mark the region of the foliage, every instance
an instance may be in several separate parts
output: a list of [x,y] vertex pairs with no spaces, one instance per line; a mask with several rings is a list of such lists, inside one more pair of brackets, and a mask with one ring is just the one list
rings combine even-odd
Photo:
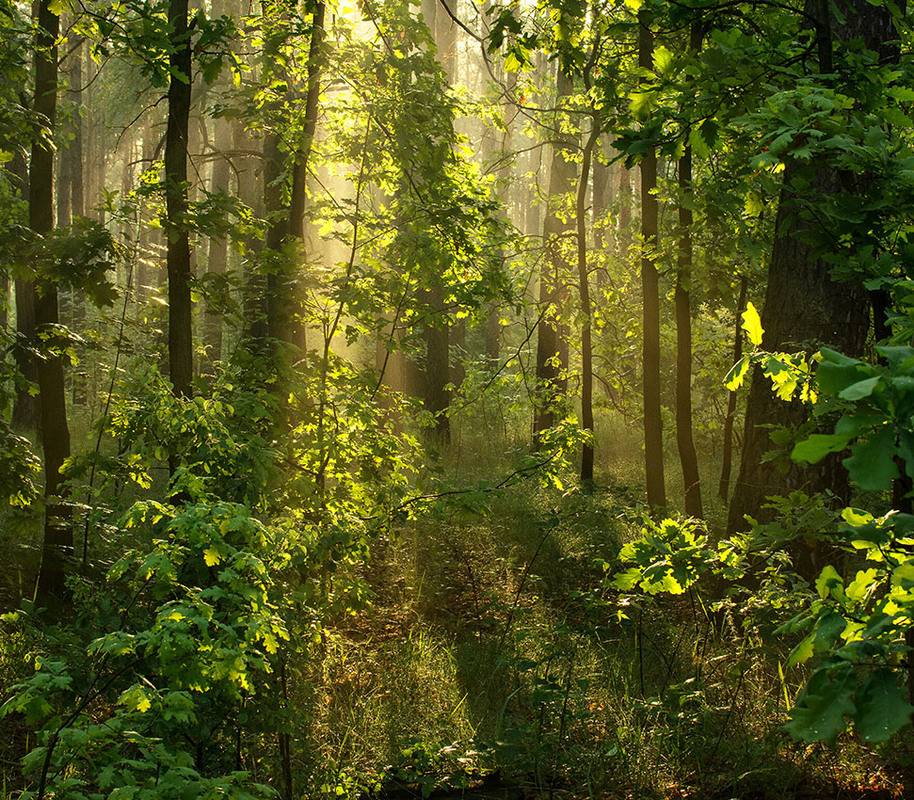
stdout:
[[[193,500],[177,505],[140,501],[122,519],[123,529],[141,528],[155,539],[151,550],[130,552],[111,568],[104,586],[88,591],[81,629],[88,635],[69,658],[35,656],[33,675],[16,686],[0,713],[6,717],[21,712],[30,724],[40,724],[37,745],[24,760],[24,770],[33,777],[36,790],[24,796],[106,797],[112,792],[137,797],[205,797],[217,793],[241,799],[270,796],[268,788],[252,782],[247,772],[231,768],[226,746],[235,727],[250,721],[251,701],[268,702],[260,693],[275,667],[280,643],[289,636],[277,605],[284,593],[277,581],[289,557],[278,532],[263,525],[243,506],[214,499],[199,490],[199,484],[178,478],[175,489],[192,493]],[[28,609],[5,616],[8,629],[39,624]]]

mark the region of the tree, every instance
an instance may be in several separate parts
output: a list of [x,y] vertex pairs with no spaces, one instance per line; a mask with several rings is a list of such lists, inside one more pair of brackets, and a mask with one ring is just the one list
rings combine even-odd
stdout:
[[[645,466],[647,501],[651,508],[666,507],[662,430],[660,370],[660,325],[659,278],[655,263],[659,232],[658,219],[658,203],[655,193],[657,182],[657,157],[655,148],[651,145],[641,160],[641,194],[642,216],[641,227],[642,243],[641,278],[643,313],[642,383],[643,397],[643,420],[645,444]],[[639,68],[649,71],[653,68],[653,39],[650,13],[643,10],[638,13],[639,42],[638,47]]]
[[[537,323],[536,367],[537,397],[534,406],[534,439],[557,422],[566,399],[569,358],[567,324],[563,321],[567,276],[571,267],[567,256],[569,241],[578,234],[571,217],[560,210],[560,206],[574,190],[576,167],[565,151],[576,149],[572,136],[562,131],[561,114],[557,114],[552,126],[552,157],[550,166],[548,194],[549,204],[543,227],[543,247],[542,268],[539,280],[539,319]],[[556,75],[556,107],[561,109],[564,102],[574,94],[573,80],[560,66]]]
[[[862,353],[870,325],[869,302],[859,275],[844,283],[834,280],[834,244],[828,224],[823,225],[823,212],[843,194],[852,196],[866,187],[836,163],[844,156],[827,150],[802,153],[802,139],[794,156],[787,154],[761,323],[765,331],[763,349],[770,351],[812,350],[824,345],[854,357]],[[837,457],[825,458],[816,469],[801,470],[794,466],[785,471],[763,456],[770,447],[769,432],[773,426],[801,427],[808,415],[799,401],[786,405],[774,396],[759,370],[753,375],[746,415],[740,469],[729,511],[728,528],[735,531],[745,526],[745,515],[763,519],[768,514],[762,507],[766,497],[802,487],[806,492],[829,490],[846,499],[848,490],[846,474]],[[835,72],[852,80],[855,59],[853,42],[860,41],[884,63],[898,58],[889,43],[896,37],[891,10],[886,6],[873,7],[858,0],[850,0],[842,10],[843,22],[830,10],[817,12],[816,39],[821,92],[832,92]],[[853,82],[841,88],[852,95]]]
[[[45,601],[65,598],[66,557],[72,552],[73,538],[70,510],[66,502],[67,491],[61,470],[70,453],[70,439],[64,383],[63,354],[66,342],[59,329],[57,286],[53,280],[38,280],[35,289],[35,335],[43,351],[36,368],[40,402],[41,440],[44,454],[45,506],[44,540],[38,593]],[[38,237],[47,237],[54,229],[54,159],[50,139],[56,121],[57,101],[57,72],[59,17],[52,9],[50,0],[40,0],[37,6],[34,57],[35,83],[33,110],[47,127],[45,135],[35,139],[32,147],[29,171],[29,225]]]
[[166,259],[168,280],[169,318],[168,323],[168,353],[169,373],[175,395],[189,397],[192,393],[193,365],[193,346],[191,284],[191,263],[188,224],[187,169],[188,135],[192,89],[192,40],[188,25],[188,0],[169,0],[168,9],[169,33],[169,57],[168,111],[164,159],[166,210],[165,226],[167,239]]

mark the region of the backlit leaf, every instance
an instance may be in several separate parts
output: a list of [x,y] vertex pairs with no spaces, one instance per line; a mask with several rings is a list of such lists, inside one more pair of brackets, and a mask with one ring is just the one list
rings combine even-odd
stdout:
[[747,334],[750,343],[757,347],[761,345],[763,336],[763,331],[759,314],[753,304],[749,302],[742,316],[743,323],[741,327]]

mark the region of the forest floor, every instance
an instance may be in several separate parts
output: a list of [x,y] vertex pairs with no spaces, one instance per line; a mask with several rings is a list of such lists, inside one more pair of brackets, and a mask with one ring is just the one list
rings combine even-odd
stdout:
[[378,548],[363,575],[372,595],[370,606],[339,621],[325,632],[318,675],[302,676],[317,691],[310,697],[315,714],[302,734],[324,786],[337,785],[343,792],[395,799],[411,797],[692,798],[719,800],[905,798],[899,763],[909,761],[910,739],[875,751],[849,735],[835,748],[793,742],[783,730],[787,698],[795,695],[803,676],[778,674],[790,646],[765,640],[731,614],[711,614],[696,593],[675,598],[622,597],[604,589],[604,563],[611,563],[622,541],[638,531],[638,515],[630,498],[603,491],[592,496],[546,492],[532,485],[495,501],[486,518],[457,511],[415,520]]
[[[337,576],[330,595],[357,594],[364,599],[324,623],[308,652],[294,653],[289,665],[288,700],[295,770],[305,797],[408,799],[412,798],[667,800],[880,800],[914,797],[902,776],[914,761],[914,739],[909,729],[890,743],[873,749],[851,734],[843,736],[836,747],[794,742],[783,729],[788,707],[806,678],[801,669],[780,670],[795,642],[770,636],[772,627],[738,606],[712,611],[713,586],[676,596],[625,595],[607,587],[621,544],[638,536],[644,521],[637,484],[610,475],[613,488],[584,492],[541,487],[533,478],[491,497],[486,513],[476,513],[463,504],[438,506],[397,525],[373,545],[369,563],[352,573]],[[3,543],[12,549],[0,594],[3,611],[17,606],[28,569],[27,548],[7,530]],[[5,719],[0,730],[0,773],[15,786],[18,762],[29,747],[30,731]],[[260,754],[245,765],[260,780],[275,783],[275,736],[250,740],[247,751]],[[0,650],[0,681],[12,681],[22,670],[21,650],[8,641]]]

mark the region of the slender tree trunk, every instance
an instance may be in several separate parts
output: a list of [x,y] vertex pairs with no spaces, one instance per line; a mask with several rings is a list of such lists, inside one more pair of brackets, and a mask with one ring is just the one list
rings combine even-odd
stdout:
[[[17,328],[17,341],[14,353],[19,372],[30,383],[37,383],[37,364],[31,353],[35,337],[35,291],[32,283],[22,278],[15,278],[14,287]],[[24,386],[17,390],[13,408],[11,424],[16,430],[37,431],[40,413],[37,397],[30,393]],[[29,168],[21,152],[17,149],[12,160],[7,167],[12,183],[19,191],[21,197],[27,204],[29,201]]]
[[[424,328],[424,334],[427,350],[425,364],[424,387],[424,404],[427,411],[434,415],[435,421],[434,433],[440,444],[450,443],[450,424],[448,413],[450,398],[446,387],[450,380],[449,358],[450,332],[445,319],[440,327],[427,324]],[[445,317],[443,310],[439,312],[444,306],[444,296],[441,287],[436,287],[428,291],[427,302],[437,318]]]
[[[63,361],[50,349],[62,345],[56,330],[58,323],[58,302],[56,286],[48,281],[37,285],[34,307],[36,334],[45,350],[37,369],[40,401],[41,437],[44,454],[45,498],[46,502],[44,540],[38,590],[39,601],[59,601],[65,599],[66,558],[72,553],[73,539],[70,509],[66,502],[67,491],[60,470],[70,453],[70,442],[64,386]],[[50,11],[50,0],[39,0],[37,11],[38,26],[35,51],[35,94],[34,109],[53,130],[56,121],[57,99],[57,39],[59,32],[59,17]],[[29,225],[40,237],[49,234],[54,226],[53,170],[54,166],[53,152],[39,139],[32,146],[29,176]]]
[[169,58],[171,73],[168,95],[168,114],[164,160],[166,188],[166,223],[167,242],[166,259],[168,275],[169,317],[168,341],[169,371],[174,393],[179,396],[189,397],[192,392],[193,362],[192,309],[190,288],[191,270],[191,258],[188,232],[185,219],[187,208],[187,166],[188,136],[192,83],[192,51],[187,19],[188,0],[169,0],[168,13],[172,33],[171,42],[174,49]]
[[679,213],[680,235],[675,294],[675,309],[677,332],[676,409],[677,443],[683,475],[686,513],[692,517],[703,518],[703,512],[697,456],[693,440],[691,379],[692,372],[691,289],[691,274],[693,250],[692,241],[693,212],[690,206],[692,191],[692,154],[690,146],[686,148],[678,163],[680,199]]
[[281,303],[280,310],[283,316],[281,338],[296,346],[303,354],[307,349],[306,294],[297,274],[303,267],[296,261],[304,255],[305,239],[308,167],[317,127],[321,79],[323,64],[323,47],[325,11],[325,2],[318,2],[313,13],[308,57],[307,82],[303,128],[297,149],[293,156],[288,232],[298,244],[295,263],[291,264],[290,290],[286,296],[286,302]]
[[[659,278],[654,261],[658,243],[658,204],[653,192],[656,188],[657,160],[653,147],[643,157],[641,164],[642,239],[641,279],[643,310],[643,339],[642,366],[646,483],[648,505],[654,509],[666,506],[663,453],[661,406]],[[639,65],[642,69],[653,70],[653,37],[648,13],[643,11],[639,13]]]
[[[729,487],[732,468],[733,428],[737,404],[737,391],[729,392],[727,411],[724,423],[722,459],[722,467],[718,490],[718,495],[725,503],[729,495]],[[734,328],[733,363],[737,363],[742,357],[742,340],[741,315],[745,311],[748,279],[743,275],[740,280],[740,289],[736,312],[736,320]]]
[[617,243],[617,251],[623,263],[627,263],[628,255],[632,243],[631,228],[631,217],[632,195],[631,173],[623,163],[619,167],[618,220],[616,237]]
[[583,445],[580,477],[582,482],[593,481],[594,461],[593,368],[592,327],[592,317],[587,256],[586,219],[586,201],[593,151],[600,134],[599,124],[595,115],[592,121],[592,129],[584,148],[576,201],[577,257],[579,296],[582,320],[581,339],[581,361],[582,365],[581,386],[582,428],[590,437]]
[[[214,125],[214,146],[217,152],[211,175],[211,190],[213,194],[228,193],[230,187],[231,165],[225,153],[232,148],[232,135],[230,122],[222,118],[216,118]],[[206,359],[210,368],[222,359],[223,343],[223,310],[228,299],[221,295],[208,298],[204,319],[204,342],[206,346]],[[214,276],[222,277],[226,275],[228,266],[228,243],[225,236],[217,236],[210,239],[207,271]],[[218,292],[227,291],[219,280],[214,283]]]
[[598,158],[593,161],[592,169],[593,173],[592,206],[592,237],[594,248],[601,252],[605,251],[607,245],[606,212],[610,201],[608,197],[610,185],[611,168]]
[[[568,350],[567,327],[561,320],[566,292],[565,284],[570,265],[565,255],[565,243],[577,234],[572,222],[562,220],[552,205],[547,212],[543,228],[544,254],[539,291],[540,318],[537,327],[536,373],[537,383],[537,395],[534,412],[534,439],[557,422],[567,389]],[[574,164],[564,159],[562,144],[554,144],[549,181],[549,199],[553,204],[572,191],[575,185]],[[557,77],[557,106],[574,92],[571,79],[559,69]]]

